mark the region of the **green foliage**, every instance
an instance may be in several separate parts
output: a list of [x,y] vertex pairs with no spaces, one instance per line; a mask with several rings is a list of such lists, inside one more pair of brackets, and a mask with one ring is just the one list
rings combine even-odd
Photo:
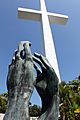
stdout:
[[0,113],[5,113],[7,105],[8,97],[7,91],[6,93],[0,95]]
[[30,105],[29,110],[30,116],[36,117],[39,116],[41,112],[41,108],[39,106],[35,105],[31,106]]
[[64,85],[63,82],[64,84],[63,80],[59,86],[60,90],[60,103],[63,103],[61,107],[60,108],[60,113],[61,117],[60,115],[60,120],[80,120],[78,119],[79,117],[77,116],[80,116],[80,113],[76,114],[75,113],[74,111],[80,108],[80,88],[79,90],[80,86],[80,80],[79,79],[75,80],[69,81],[70,82]]

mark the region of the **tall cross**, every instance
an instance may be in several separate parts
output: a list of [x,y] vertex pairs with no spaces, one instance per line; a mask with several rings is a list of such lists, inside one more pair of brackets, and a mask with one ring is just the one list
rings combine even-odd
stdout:
[[55,49],[54,43],[51,31],[50,24],[51,23],[66,24],[67,20],[68,20],[68,16],[63,15],[59,14],[58,14],[47,12],[45,1],[46,0],[40,0],[40,9],[41,9],[40,11],[31,9],[22,8],[18,8],[18,17],[20,18],[32,20],[41,21],[42,23],[43,32],[44,42],[44,52],[46,57],[54,69],[59,79],[59,82],[61,82],[60,74],[59,71],[57,59]]

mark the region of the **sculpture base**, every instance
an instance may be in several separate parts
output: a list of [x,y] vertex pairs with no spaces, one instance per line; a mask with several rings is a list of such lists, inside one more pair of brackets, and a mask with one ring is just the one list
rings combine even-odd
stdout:
[[[3,120],[5,114],[0,113],[0,120]],[[38,117],[30,117],[30,120],[37,120]]]

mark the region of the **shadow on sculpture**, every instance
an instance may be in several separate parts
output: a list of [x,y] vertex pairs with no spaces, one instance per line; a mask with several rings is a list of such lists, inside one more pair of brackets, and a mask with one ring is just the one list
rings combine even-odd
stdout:
[[42,104],[42,108],[40,118],[39,116],[38,120],[58,120],[59,110],[59,92],[58,90],[59,86],[58,88],[59,83],[58,83],[59,81],[56,74],[54,70],[50,65],[46,58],[43,56],[36,53],[35,53],[33,57],[33,60],[40,65],[40,66],[42,70],[40,70],[38,66],[34,63],[34,66],[37,72],[37,77],[35,82],[35,86],[37,91],[41,98]]
[[[34,87],[34,85],[36,89],[40,97],[41,97],[42,105],[41,115],[39,116],[38,120],[58,120],[59,110],[59,94],[58,89],[59,81],[56,74],[54,70],[49,63],[45,57],[36,53],[32,56],[30,48],[30,44],[31,45],[29,41],[25,41],[27,42],[20,42],[18,48],[15,52],[13,57],[12,62],[9,66],[9,68],[7,78],[7,86],[9,98],[8,101],[7,109],[3,120],[30,120],[29,111],[29,103]],[[36,69],[37,75],[36,79],[35,81],[34,72],[34,68]],[[36,65],[39,64],[40,66],[40,67]],[[41,70],[40,68],[41,66]]]
[[9,66],[8,74],[7,79],[7,86],[9,97],[7,109],[5,115],[4,120],[30,120],[29,115],[29,104],[30,98],[32,94],[34,86],[33,87],[34,75],[34,68],[32,56],[30,48],[31,43],[27,41],[27,42],[23,43],[25,42],[20,42],[18,48],[19,49],[15,51],[14,56],[12,60],[12,62]]

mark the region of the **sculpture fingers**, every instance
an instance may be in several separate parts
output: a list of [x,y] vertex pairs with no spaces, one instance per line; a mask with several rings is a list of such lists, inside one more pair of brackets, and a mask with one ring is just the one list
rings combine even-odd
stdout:
[[44,68],[45,70],[46,68],[40,60],[40,59],[34,56],[33,55],[33,60],[40,65],[40,66],[43,72]]
[[42,72],[38,66],[37,66],[35,62],[34,63],[34,68],[36,69],[37,75],[38,77]]
[[10,89],[14,88],[14,87],[16,83],[14,80],[15,67],[15,64],[13,63],[9,65],[8,70],[7,81],[7,85],[8,93]]
[[25,59],[28,60],[29,59],[30,60],[31,59],[32,61],[32,56],[30,48],[31,44],[29,41],[25,41],[27,42],[23,44],[25,55]]
[[17,48],[14,52],[11,63],[10,65],[14,64],[16,60]]
[[23,45],[21,41],[20,43],[19,41],[18,48],[15,58],[19,60],[20,58],[21,60],[21,55],[20,54],[23,49]]
[[51,66],[48,60],[47,59],[47,58],[40,54],[36,53],[34,53],[34,56],[40,59],[40,60],[46,68],[51,67]]

